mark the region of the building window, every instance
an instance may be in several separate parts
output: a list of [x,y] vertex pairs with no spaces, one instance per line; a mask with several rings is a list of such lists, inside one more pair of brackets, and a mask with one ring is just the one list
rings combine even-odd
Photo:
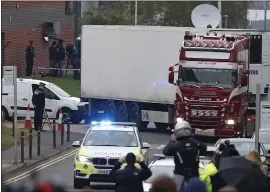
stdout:
[[71,1],[65,1],[65,15],[71,15],[72,13],[71,5]]

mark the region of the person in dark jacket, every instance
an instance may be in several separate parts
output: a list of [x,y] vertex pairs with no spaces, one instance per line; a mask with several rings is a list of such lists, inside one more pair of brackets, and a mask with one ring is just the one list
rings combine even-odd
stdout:
[[[56,41],[53,41],[52,44],[49,49],[49,62],[50,68],[56,68],[57,66],[57,45]],[[57,70],[49,70],[50,72],[50,76],[56,76],[56,75],[55,71]]]
[[222,179],[222,178],[219,173],[219,169],[220,159],[223,157],[227,157],[238,156],[240,155],[233,144],[230,144],[229,140],[224,141],[226,142],[220,144],[217,151],[214,154],[214,156],[212,162],[211,162],[205,166],[206,172],[206,173],[210,178],[211,182],[211,186],[212,192],[219,192],[217,191],[228,184]]
[[163,151],[164,155],[169,156],[173,156],[175,164],[174,174],[174,178],[177,185],[178,190],[182,191],[184,189],[184,185],[186,181],[193,177],[199,177],[199,170],[198,172],[199,164],[199,156],[204,156],[207,150],[207,146],[199,141],[192,137],[192,129],[190,125],[187,121],[181,121],[175,125],[174,129],[174,133],[171,137],[171,141],[167,144]]
[[41,84],[39,87],[34,90],[33,96],[32,98],[32,102],[35,108],[34,119],[34,127],[36,131],[42,131],[41,128],[43,119],[43,115],[45,106],[45,99],[44,88]]
[[35,49],[33,45],[34,43],[34,41],[29,41],[29,47],[28,45],[25,52],[26,62],[26,76],[31,76],[32,74],[34,63],[35,53]]
[[[116,183],[116,192],[144,192],[143,187],[142,181],[143,181],[151,177],[152,173],[145,163],[139,158],[137,157],[132,153],[128,153],[125,157],[120,158],[119,162],[115,164],[115,165],[111,171],[110,174],[115,179]],[[135,163],[139,163],[141,168],[139,169],[135,167]],[[125,163],[128,165],[123,168],[124,169],[120,169],[123,163]]]
[[61,41],[59,41],[57,48],[57,58],[58,70],[58,74],[56,74],[60,77],[64,76],[63,75],[63,66],[65,58],[65,49],[63,45],[63,42]]

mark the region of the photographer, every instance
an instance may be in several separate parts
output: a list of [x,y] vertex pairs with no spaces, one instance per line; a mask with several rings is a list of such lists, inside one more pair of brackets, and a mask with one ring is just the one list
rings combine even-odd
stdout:
[[42,126],[43,116],[45,105],[45,100],[44,87],[45,86],[41,85],[39,87],[35,89],[33,94],[32,101],[33,104],[35,108],[34,119],[34,127],[36,131],[42,131],[41,128]]
[[[115,191],[118,192],[143,192],[143,186],[142,181],[143,181],[149,178],[152,174],[148,167],[145,164],[141,159],[137,157],[132,153],[128,153],[125,157],[120,158],[118,164],[117,162],[111,171],[109,175],[113,176],[116,182],[116,187]],[[135,167],[135,163],[139,163],[141,168],[139,169]],[[123,163],[125,163],[128,165],[123,168],[124,169],[120,169]]]
[[187,182],[190,178],[199,176],[198,170],[199,166],[199,155],[205,155],[207,149],[206,145],[198,141],[192,137],[192,129],[190,125],[187,121],[181,121],[176,124],[174,128],[174,133],[171,137],[171,140],[163,150],[164,155],[169,156],[173,156],[175,164],[174,175],[175,181],[177,185],[177,189],[181,191],[184,187],[185,182]]

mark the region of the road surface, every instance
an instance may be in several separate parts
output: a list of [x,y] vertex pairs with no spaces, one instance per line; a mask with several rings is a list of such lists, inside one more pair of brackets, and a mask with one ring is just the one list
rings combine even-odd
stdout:
[[[74,160],[74,156],[76,152],[74,147],[72,151],[62,156],[45,163],[40,166],[39,167],[37,172],[38,176],[38,182],[44,182],[49,180],[54,179],[59,182],[66,187],[68,191],[75,191],[73,187],[73,174]],[[147,132],[142,132],[141,134],[144,142],[150,143],[151,147],[149,151],[150,162],[155,159],[154,154],[162,153],[163,148],[170,138],[170,133],[159,133],[154,130]],[[31,178],[30,176],[31,170],[21,175],[14,177],[9,180],[8,185],[21,183],[30,182]],[[88,186],[83,190],[75,190],[77,191],[81,191],[90,190],[91,188],[95,191],[112,191],[113,188],[109,186],[106,187],[102,186]],[[84,126],[80,126],[80,132],[87,132],[87,128]],[[77,130],[77,125],[73,127]]]

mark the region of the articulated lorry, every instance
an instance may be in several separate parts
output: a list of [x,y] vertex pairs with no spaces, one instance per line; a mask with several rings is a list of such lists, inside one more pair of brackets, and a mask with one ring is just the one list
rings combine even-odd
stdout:
[[[157,129],[166,129],[170,123],[172,127],[174,116],[172,114],[174,109],[175,87],[168,83],[167,74],[167,70],[171,65],[179,62],[179,49],[184,39],[184,35],[185,31],[192,28],[148,26],[100,26],[86,25],[82,26],[81,41],[81,97],[82,101],[89,102],[87,113],[85,119],[88,121],[95,121],[106,120],[122,122],[136,122],[138,126],[141,130],[146,129],[149,122],[154,122]],[[194,29],[197,32],[206,32],[206,30]]]
[[169,67],[169,73],[168,82],[176,86],[176,92],[174,102],[174,111],[169,113],[174,116],[174,122],[185,120],[189,121],[194,129],[194,135],[200,135],[222,137],[230,137],[239,136],[244,137],[253,135],[255,127],[249,121],[252,116],[256,113],[255,108],[256,84],[261,83],[260,95],[261,101],[269,101],[270,67],[270,33],[258,30],[241,30],[213,29],[204,34],[200,34],[196,32],[186,31],[184,37],[179,56],[179,63],[173,66]]

